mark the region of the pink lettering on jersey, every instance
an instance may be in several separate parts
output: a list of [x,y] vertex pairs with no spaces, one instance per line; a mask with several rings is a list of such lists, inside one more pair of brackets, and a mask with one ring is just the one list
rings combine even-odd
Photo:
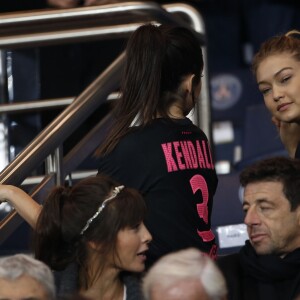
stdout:
[[187,167],[183,164],[182,159],[183,155],[179,148],[180,147],[180,143],[176,141],[177,142],[173,142],[173,144],[175,152],[178,165],[179,169],[181,170],[185,170],[186,168]]
[[173,159],[172,152],[172,143],[161,144],[164,154],[167,165],[167,168],[168,172],[171,172],[179,170],[178,169],[175,160]]
[[204,242],[208,242],[212,241],[215,237],[212,231],[212,230],[205,231],[201,231],[197,230],[198,235],[201,237]]
[[181,141],[180,144],[181,148],[184,158],[186,164],[186,168],[189,169],[193,169],[193,165],[191,159],[188,149],[188,146],[187,141]]
[[165,143],[161,145],[164,155],[166,162],[168,172],[181,171],[188,169],[197,169],[199,168],[214,169],[210,148],[208,142],[204,140],[202,141],[197,140],[193,142],[189,140],[184,140],[182,141],[176,141]]
[[191,160],[192,161],[192,165],[194,169],[198,168],[198,163],[196,151],[194,146],[192,142],[191,141],[187,141],[188,148]]
[[202,141],[202,145],[205,159],[206,163],[206,166],[209,170],[211,167],[211,166],[209,162],[206,148],[206,141]]
[[206,168],[206,167],[202,151],[202,149],[201,149],[199,141],[197,139],[196,144],[197,153],[199,165],[202,168]]
[[207,184],[203,176],[202,176],[198,174],[198,175],[193,176],[190,181],[190,184],[194,195],[199,189],[201,191],[202,195],[203,202],[197,204],[197,208],[198,214],[201,219],[203,219],[206,224],[208,223],[208,201],[209,197]]
[[[199,174],[196,175],[194,175],[190,180],[190,184],[194,195],[199,189],[201,191],[202,195],[202,203],[197,203],[197,211],[200,218],[207,224],[208,224],[208,207],[209,193],[206,181],[204,177]],[[214,235],[212,231],[211,230],[205,231],[201,231],[197,230],[198,235],[201,237],[204,242],[208,242],[214,239]]]
[[218,259],[217,258],[217,252],[218,248],[216,244],[214,244],[211,248],[209,254],[210,257],[214,260]]

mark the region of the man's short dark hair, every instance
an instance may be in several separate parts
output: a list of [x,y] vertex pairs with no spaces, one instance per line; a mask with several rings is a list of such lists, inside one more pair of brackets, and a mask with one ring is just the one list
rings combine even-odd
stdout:
[[292,212],[298,207],[300,203],[300,160],[283,157],[274,157],[259,161],[247,167],[241,172],[240,177],[240,182],[243,187],[251,183],[261,182],[268,181],[281,182],[283,185],[283,192],[286,197],[290,203]]

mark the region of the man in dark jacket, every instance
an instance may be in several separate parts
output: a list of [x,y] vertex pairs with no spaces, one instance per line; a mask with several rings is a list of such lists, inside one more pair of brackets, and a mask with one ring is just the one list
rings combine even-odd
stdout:
[[300,161],[282,157],[276,157],[257,162],[245,169],[240,175],[240,181],[244,191],[243,207],[245,214],[244,222],[247,226],[249,238],[241,249],[239,253],[230,255],[220,258],[218,262],[227,282],[229,293],[229,300],[274,300],[278,299],[293,300],[300,294]]

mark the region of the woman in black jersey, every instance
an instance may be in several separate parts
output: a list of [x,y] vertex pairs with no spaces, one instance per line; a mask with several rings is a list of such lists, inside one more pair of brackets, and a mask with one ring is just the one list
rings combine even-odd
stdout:
[[104,173],[125,185],[139,190],[145,198],[148,211],[145,222],[153,237],[148,258],[150,264],[166,253],[188,247],[196,247],[215,258],[216,252],[215,238],[211,228],[211,215],[213,198],[217,185],[217,179],[209,143],[205,133],[193,124],[186,116],[193,109],[200,94],[203,65],[203,57],[199,41],[193,32],[187,28],[163,25],[159,26],[148,24],[142,26],[135,31],[129,40],[126,51],[126,60],[121,91],[121,97],[117,102],[113,112],[115,122],[108,134],[105,141],[96,152],[99,158],[99,173]]

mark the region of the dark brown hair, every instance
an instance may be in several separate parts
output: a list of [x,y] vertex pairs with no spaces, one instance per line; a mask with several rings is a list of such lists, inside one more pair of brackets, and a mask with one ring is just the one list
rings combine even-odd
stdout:
[[[176,27],[163,25],[159,26],[148,24],[140,27],[133,33],[128,42],[126,52],[126,60],[121,89],[122,96],[117,102],[113,114],[116,121],[109,133],[105,141],[96,152],[97,157],[111,152],[121,137],[125,135],[130,129],[130,125],[134,123],[138,125],[145,126],[158,116],[169,118],[168,113],[170,105],[180,98],[185,98],[185,95],[181,95],[179,89],[181,83],[185,76],[191,74],[195,75],[193,82],[194,86],[200,83],[203,66],[203,56],[199,41],[194,33],[190,30],[184,27]],[[183,110],[190,110],[194,107],[187,107]]]
[[108,202],[100,214],[93,221],[85,232],[80,234],[89,219],[94,215],[105,199],[107,199],[113,190],[118,184],[112,180],[104,176],[99,175],[85,179],[79,182],[71,188],[67,188],[62,186],[54,188],[46,200],[38,220],[36,228],[35,247],[36,258],[44,262],[55,270],[63,270],[70,262],[75,262],[79,265],[80,271],[89,269],[86,264],[87,246],[87,242],[93,241],[101,246],[101,256],[104,261],[109,252],[116,256],[117,254],[115,250],[117,233],[126,227],[134,227],[144,219],[145,211],[145,204],[142,197],[136,190],[125,187],[116,197]]
[[292,30],[285,34],[276,36],[269,39],[262,44],[259,50],[254,57],[252,64],[252,70],[255,76],[258,68],[261,62],[266,58],[270,56],[275,54],[288,53],[292,54],[294,58],[298,61],[300,61],[300,32],[296,30]]

